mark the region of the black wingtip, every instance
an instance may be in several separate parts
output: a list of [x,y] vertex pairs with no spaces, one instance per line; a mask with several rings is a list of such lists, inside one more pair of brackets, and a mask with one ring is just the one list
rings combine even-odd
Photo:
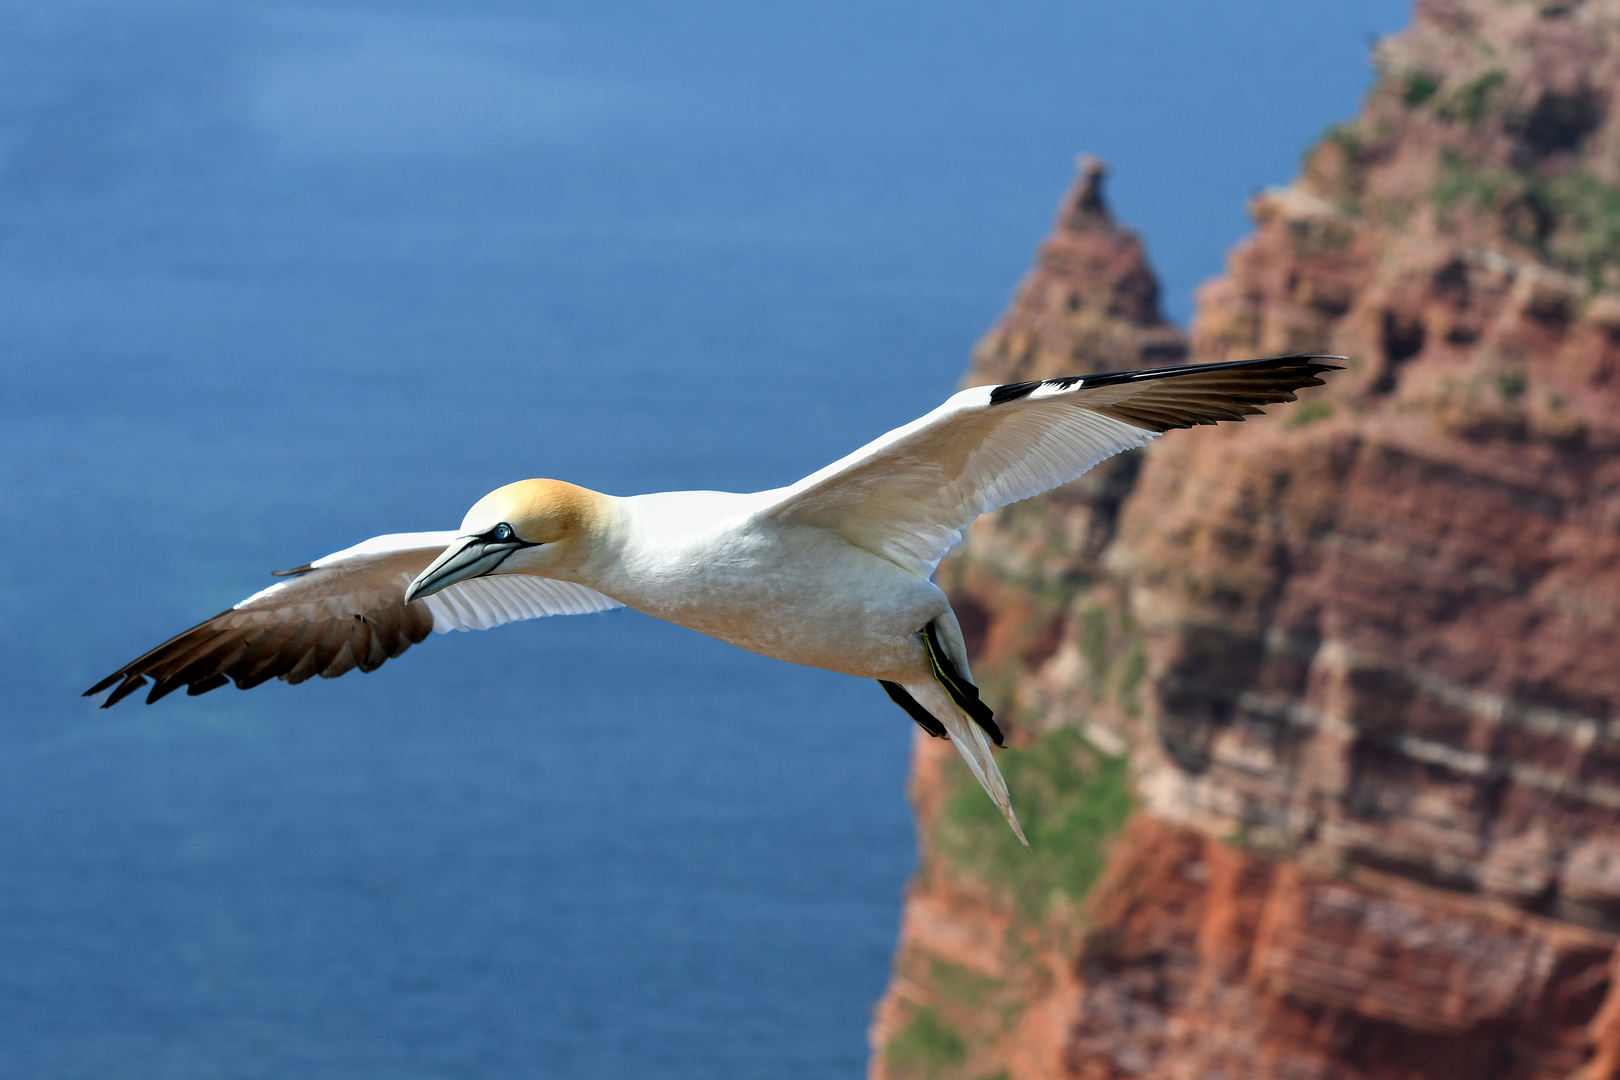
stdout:
[[230,680],[226,674],[221,673],[192,683],[186,690],[187,696],[196,696],[221,687],[227,684]]
[[84,692],[81,696],[91,697],[101,693],[125,677],[125,672],[119,671],[103,679]]
[[[1350,356],[1341,356],[1336,353],[1291,353],[1287,356],[1272,356],[1272,359],[1319,359],[1342,359],[1348,365]],[[1343,364],[1324,364],[1324,368],[1328,371],[1343,371]]]
[[145,675],[134,675],[127,677],[108,697],[102,704],[101,708],[109,708],[147,684],[148,680]]
[[1024,381],[999,385],[993,388],[990,393],[989,404],[993,406],[1004,404],[1017,400],[1028,395],[1043,384],[1038,381]]
[[[1299,353],[1277,356],[1137,370],[1082,377],[1080,382],[1087,387],[1130,381],[1143,381],[1224,370],[1296,367],[1303,368],[1312,376],[1321,371],[1340,370],[1352,361],[1349,357],[1336,354]],[[1342,361],[1343,363],[1328,363],[1324,361]]]
[[1302,370],[1306,377],[1298,386],[1326,385],[1315,375],[1326,371],[1341,370],[1352,361],[1350,357],[1336,354],[1299,353],[1279,356],[1189,365],[1180,365],[1078,376],[1065,376],[1036,381],[1013,382],[992,387],[988,405],[995,406],[1021,400],[1043,386],[1068,391],[1078,384],[1090,388],[1114,384],[1154,380],[1223,369],[1260,369],[1294,367]]
[[[1308,368],[1311,372],[1341,370],[1352,361],[1348,356],[1333,354],[1291,354],[1255,361],[1242,361],[1236,362],[1258,365],[1267,363],[1284,364],[1296,364]],[[1342,363],[1328,363],[1324,361],[1338,361]]]

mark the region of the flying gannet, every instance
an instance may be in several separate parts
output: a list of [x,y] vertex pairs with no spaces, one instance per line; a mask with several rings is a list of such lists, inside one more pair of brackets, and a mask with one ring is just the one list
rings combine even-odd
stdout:
[[1344,357],[1312,354],[974,387],[955,394],[937,408],[788,487],[749,494],[692,490],[617,498],[557,480],[529,479],[501,487],[475,502],[457,530],[382,535],[275,575],[284,579],[159,646],[94,685],[85,696],[111,689],[106,708],[153,680],[148,704],[183,686],[194,696],[233,682],[244,690],[276,676],[290,683],[374,669],[435,631],[487,629],[510,621],[629,607],[777,659],[872,679],[931,736],[949,738],[1021,840],[1025,840],[989,744],[1004,745],[1001,731],[972,681],[963,634],[945,594],[929,579],[975,517],[1076,479],[1099,462],[1175,428],[1246,418],[1266,404],[1289,401]]

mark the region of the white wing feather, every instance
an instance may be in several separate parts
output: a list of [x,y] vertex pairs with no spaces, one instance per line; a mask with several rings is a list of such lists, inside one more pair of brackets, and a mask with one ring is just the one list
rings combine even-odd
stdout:
[[783,491],[781,498],[763,513],[783,520],[833,528],[852,543],[927,577],[975,518],[999,507],[1074,480],[1107,457],[1144,445],[1158,433],[1076,405],[1062,389],[1045,383],[1019,401],[991,406],[991,386],[964,389],[918,420],[890,432]]
[[556,615],[588,614],[623,607],[621,603],[585,586],[570,582],[523,575],[495,574],[459,582],[423,599],[433,615],[435,633],[488,629],[509,622]]
[[[592,613],[623,607],[621,603],[581,584],[526,575],[496,574],[456,583],[420,600],[433,615],[435,633],[489,629],[510,622],[555,615]],[[452,530],[381,535],[312,561],[310,569],[352,574],[357,591],[393,593],[395,584],[401,601],[405,587],[424,566],[460,535]],[[234,605],[235,611],[276,597],[279,592],[292,592],[300,582],[295,578],[270,586]],[[380,570],[389,580],[378,580]]]

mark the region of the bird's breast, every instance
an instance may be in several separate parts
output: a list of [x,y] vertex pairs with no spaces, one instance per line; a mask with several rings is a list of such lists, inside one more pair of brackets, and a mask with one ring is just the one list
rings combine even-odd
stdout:
[[943,595],[930,583],[877,556],[852,546],[831,530],[804,527],[770,528],[746,522],[705,533],[644,537],[624,553],[612,582],[603,591],[643,612],[778,659],[864,675],[893,666],[886,652],[911,647],[907,638],[945,606]]

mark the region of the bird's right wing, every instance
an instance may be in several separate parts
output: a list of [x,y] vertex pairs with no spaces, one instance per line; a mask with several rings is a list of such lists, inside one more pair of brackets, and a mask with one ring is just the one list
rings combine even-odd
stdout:
[[559,614],[584,614],[623,606],[605,595],[575,583],[524,575],[489,575],[460,582],[407,605],[404,590],[457,536],[453,531],[382,535],[279,575],[286,578],[148,652],[90,688],[86,697],[114,688],[102,707],[110,706],[153,680],[148,704],[184,685],[193,696],[232,682],[244,690],[276,676],[294,684],[316,675],[331,679],[354,669],[370,672],[435,631],[487,629],[507,622]]
[[780,492],[777,501],[759,512],[768,520],[833,529],[852,543],[926,578],[978,515],[1076,479],[1105,458],[1139,446],[1169,429],[1241,419],[1261,412],[1264,404],[1295,400],[1295,389],[1321,384],[1318,374],[1336,368],[1336,356],[1298,355],[1273,358],[1061,378],[964,389],[926,415],[881,437]]

